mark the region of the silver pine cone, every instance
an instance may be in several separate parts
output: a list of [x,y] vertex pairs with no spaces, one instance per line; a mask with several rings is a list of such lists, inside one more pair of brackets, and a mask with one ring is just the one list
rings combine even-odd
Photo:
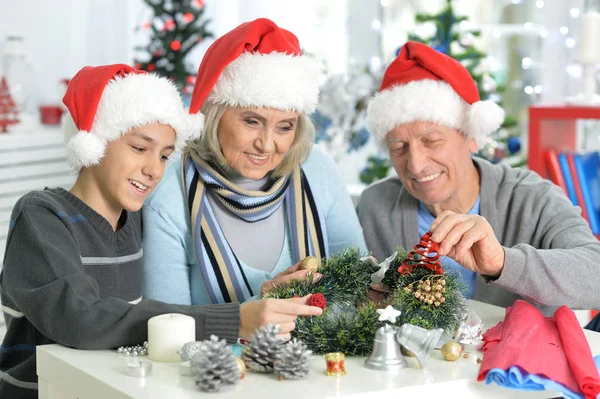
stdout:
[[193,357],[193,355],[199,351],[202,347],[203,343],[199,341],[194,341],[184,344],[179,352],[182,363],[184,361],[190,361]]
[[279,326],[274,324],[268,324],[260,328],[253,333],[250,342],[244,345],[242,356],[243,361],[249,369],[260,372],[273,372],[273,366],[276,355],[284,340],[276,337],[279,331]]
[[191,360],[191,366],[195,376],[196,384],[201,391],[208,392],[218,392],[233,388],[240,380],[240,372],[235,355],[230,349],[226,347],[226,340],[219,341],[217,336],[211,335],[210,340],[201,341],[202,346],[193,356]]
[[312,351],[308,350],[305,344],[301,341],[299,341],[295,338],[283,346],[277,354],[274,364],[274,371],[279,379],[302,379],[308,375],[310,366],[310,356]]

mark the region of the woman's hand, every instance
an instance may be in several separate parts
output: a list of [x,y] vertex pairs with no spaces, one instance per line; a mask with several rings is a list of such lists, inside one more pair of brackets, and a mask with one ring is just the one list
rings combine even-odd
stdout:
[[[282,284],[290,280],[295,279],[300,279],[304,278],[312,272],[309,270],[305,270],[301,269],[302,261],[301,261],[296,264],[290,267],[284,271],[278,274],[271,280],[264,282],[261,287],[261,297],[268,292],[277,286]],[[315,273],[313,276],[313,283],[318,282],[323,276],[319,273]]]
[[266,299],[250,301],[244,303],[240,305],[240,325],[239,336],[244,339],[249,340],[252,333],[260,327],[270,323],[278,324],[280,328],[278,337],[288,340],[291,336],[290,334],[296,327],[295,321],[298,316],[320,316],[324,311],[318,307],[307,305],[312,293],[302,298],[278,299]]

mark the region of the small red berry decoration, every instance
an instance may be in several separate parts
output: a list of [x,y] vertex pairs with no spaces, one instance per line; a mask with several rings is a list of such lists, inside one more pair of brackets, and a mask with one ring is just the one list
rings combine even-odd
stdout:
[[309,300],[309,305],[319,307],[323,310],[325,310],[326,306],[326,299],[322,293],[316,293],[311,296]]

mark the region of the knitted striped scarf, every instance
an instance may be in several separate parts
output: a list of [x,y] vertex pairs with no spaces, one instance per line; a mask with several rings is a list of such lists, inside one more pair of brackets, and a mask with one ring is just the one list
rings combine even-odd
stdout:
[[319,259],[328,255],[326,231],[322,215],[317,208],[307,180],[301,168],[297,166],[291,174],[275,179],[263,190],[246,190],[237,186],[193,152],[186,151],[182,160],[182,173],[191,224],[195,252],[205,286],[212,303],[244,302],[255,295],[235,254],[229,245],[208,201],[207,191],[211,191],[227,210],[250,224],[267,218],[285,203],[286,215],[292,236],[293,258],[296,263],[311,254]]

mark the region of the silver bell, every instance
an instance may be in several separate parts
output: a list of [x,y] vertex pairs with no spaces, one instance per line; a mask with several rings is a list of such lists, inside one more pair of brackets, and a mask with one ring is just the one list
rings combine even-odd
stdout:
[[387,370],[385,371],[397,370],[408,367],[406,360],[402,357],[396,336],[398,332],[398,328],[387,324],[385,326],[378,329],[375,337],[373,350],[371,354],[365,361],[365,367],[377,370]]
[[443,329],[436,329],[428,330],[411,324],[405,323],[401,327],[397,337],[399,343],[405,348],[414,354],[421,368],[424,368],[430,353],[439,340],[444,331]]

